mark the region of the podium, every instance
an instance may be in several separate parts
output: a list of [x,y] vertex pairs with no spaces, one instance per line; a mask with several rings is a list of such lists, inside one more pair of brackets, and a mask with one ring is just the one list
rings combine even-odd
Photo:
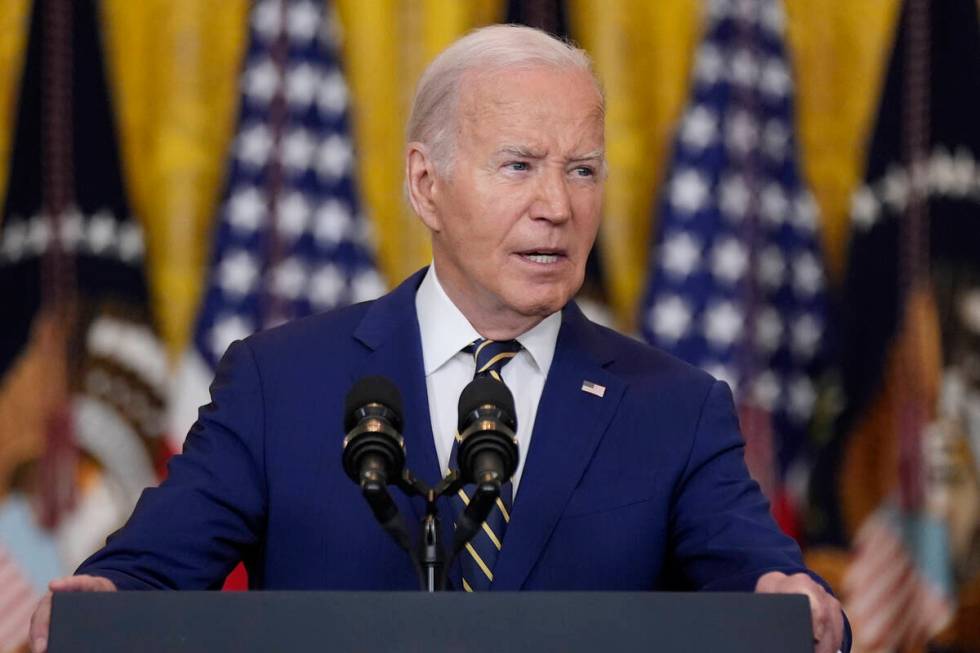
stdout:
[[766,595],[727,593],[526,592],[522,593],[294,592],[254,592],[235,593],[193,592],[58,593],[54,596],[49,647],[50,653],[178,652],[358,651],[494,653],[517,651],[600,651],[639,650],[673,653],[702,651],[736,653],[813,653],[811,618],[806,598],[799,595]]

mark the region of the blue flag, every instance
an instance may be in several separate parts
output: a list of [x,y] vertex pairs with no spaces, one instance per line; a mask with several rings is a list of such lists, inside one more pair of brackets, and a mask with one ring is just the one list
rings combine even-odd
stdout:
[[778,1],[744,2],[717,0],[710,3],[706,35],[696,54],[692,98],[682,117],[662,198],[641,318],[642,332],[649,342],[703,368],[730,385],[740,406],[750,468],[780,510],[791,466],[802,457],[806,425],[813,412],[816,396],[814,377],[824,356],[826,337],[826,284],[815,203],[802,181],[796,156],[791,72],[783,41],[785,15]]

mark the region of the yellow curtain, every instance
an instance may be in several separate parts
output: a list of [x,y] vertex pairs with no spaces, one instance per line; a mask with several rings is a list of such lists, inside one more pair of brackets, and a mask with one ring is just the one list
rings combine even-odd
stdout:
[[113,87],[125,171],[134,210],[142,220],[147,235],[148,273],[160,327],[171,356],[175,356],[185,347],[196,314],[210,240],[210,228],[219,196],[238,100],[237,77],[246,37],[248,0],[102,0],[104,43]]
[[[102,0],[107,51],[122,138],[123,159],[135,209],[147,228],[150,276],[155,306],[170,353],[176,354],[186,345],[199,299],[211,224],[220,189],[238,100],[237,81],[247,30],[248,0]],[[663,175],[675,124],[687,97],[689,72],[701,30],[701,3],[697,0],[569,0],[570,31],[593,55],[608,96],[607,144],[610,167],[602,237],[611,299],[622,326],[632,328],[647,265],[653,202]],[[374,228],[381,268],[392,284],[429,260],[427,236],[407,207],[402,192],[403,129],[415,79],[433,56],[460,34],[503,17],[503,0],[335,0],[343,37],[342,54],[352,92],[360,183],[366,212]],[[789,46],[796,74],[801,162],[822,211],[824,241],[832,272],[839,272],[846,242],[848,198],[863,169],[866,141],[897,16],[898,0],[851,0],[845,3],[786,0]],[[13,102],[26,32],[28,0],[0,1],[0,185],[6,182]]]
[[6,0],[0,3],[0,204],[5,196],[8,179],[9,161],[12,144],[13,131],[16,118],[17,91],[19,87],[30,14],[30,0]]

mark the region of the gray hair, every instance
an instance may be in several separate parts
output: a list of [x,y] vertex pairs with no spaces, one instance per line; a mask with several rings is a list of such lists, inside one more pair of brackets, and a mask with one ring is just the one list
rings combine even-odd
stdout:
[[423,73],[417,87],[407,127],[407,140],[421,142],[429,146],[438,171],[444,175],[450,171],[455,147],[455,134],[457,127],[457,106],[462,78],[470,71],[488,72],[518,68],[553,67],[561,69],[577,69],[588,73],[594,82],[603,109],[604,95],[588,54],[571,43],[560,40],[540,30],[525,26],[499,24],[476,29],[458,40],[436,57]]

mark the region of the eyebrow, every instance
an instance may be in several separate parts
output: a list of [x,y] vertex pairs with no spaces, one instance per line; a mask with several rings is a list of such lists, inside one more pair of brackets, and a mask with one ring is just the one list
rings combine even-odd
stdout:
[[[543,152],[534,150],[525,146],[515,145],[505,145],[496,150],[495,155],[509,155],[523,158],[540,159],[546,157]],[[603,150],[602,148],[570,158],[569,161],[573,162],[602,159],[603,155]]]

